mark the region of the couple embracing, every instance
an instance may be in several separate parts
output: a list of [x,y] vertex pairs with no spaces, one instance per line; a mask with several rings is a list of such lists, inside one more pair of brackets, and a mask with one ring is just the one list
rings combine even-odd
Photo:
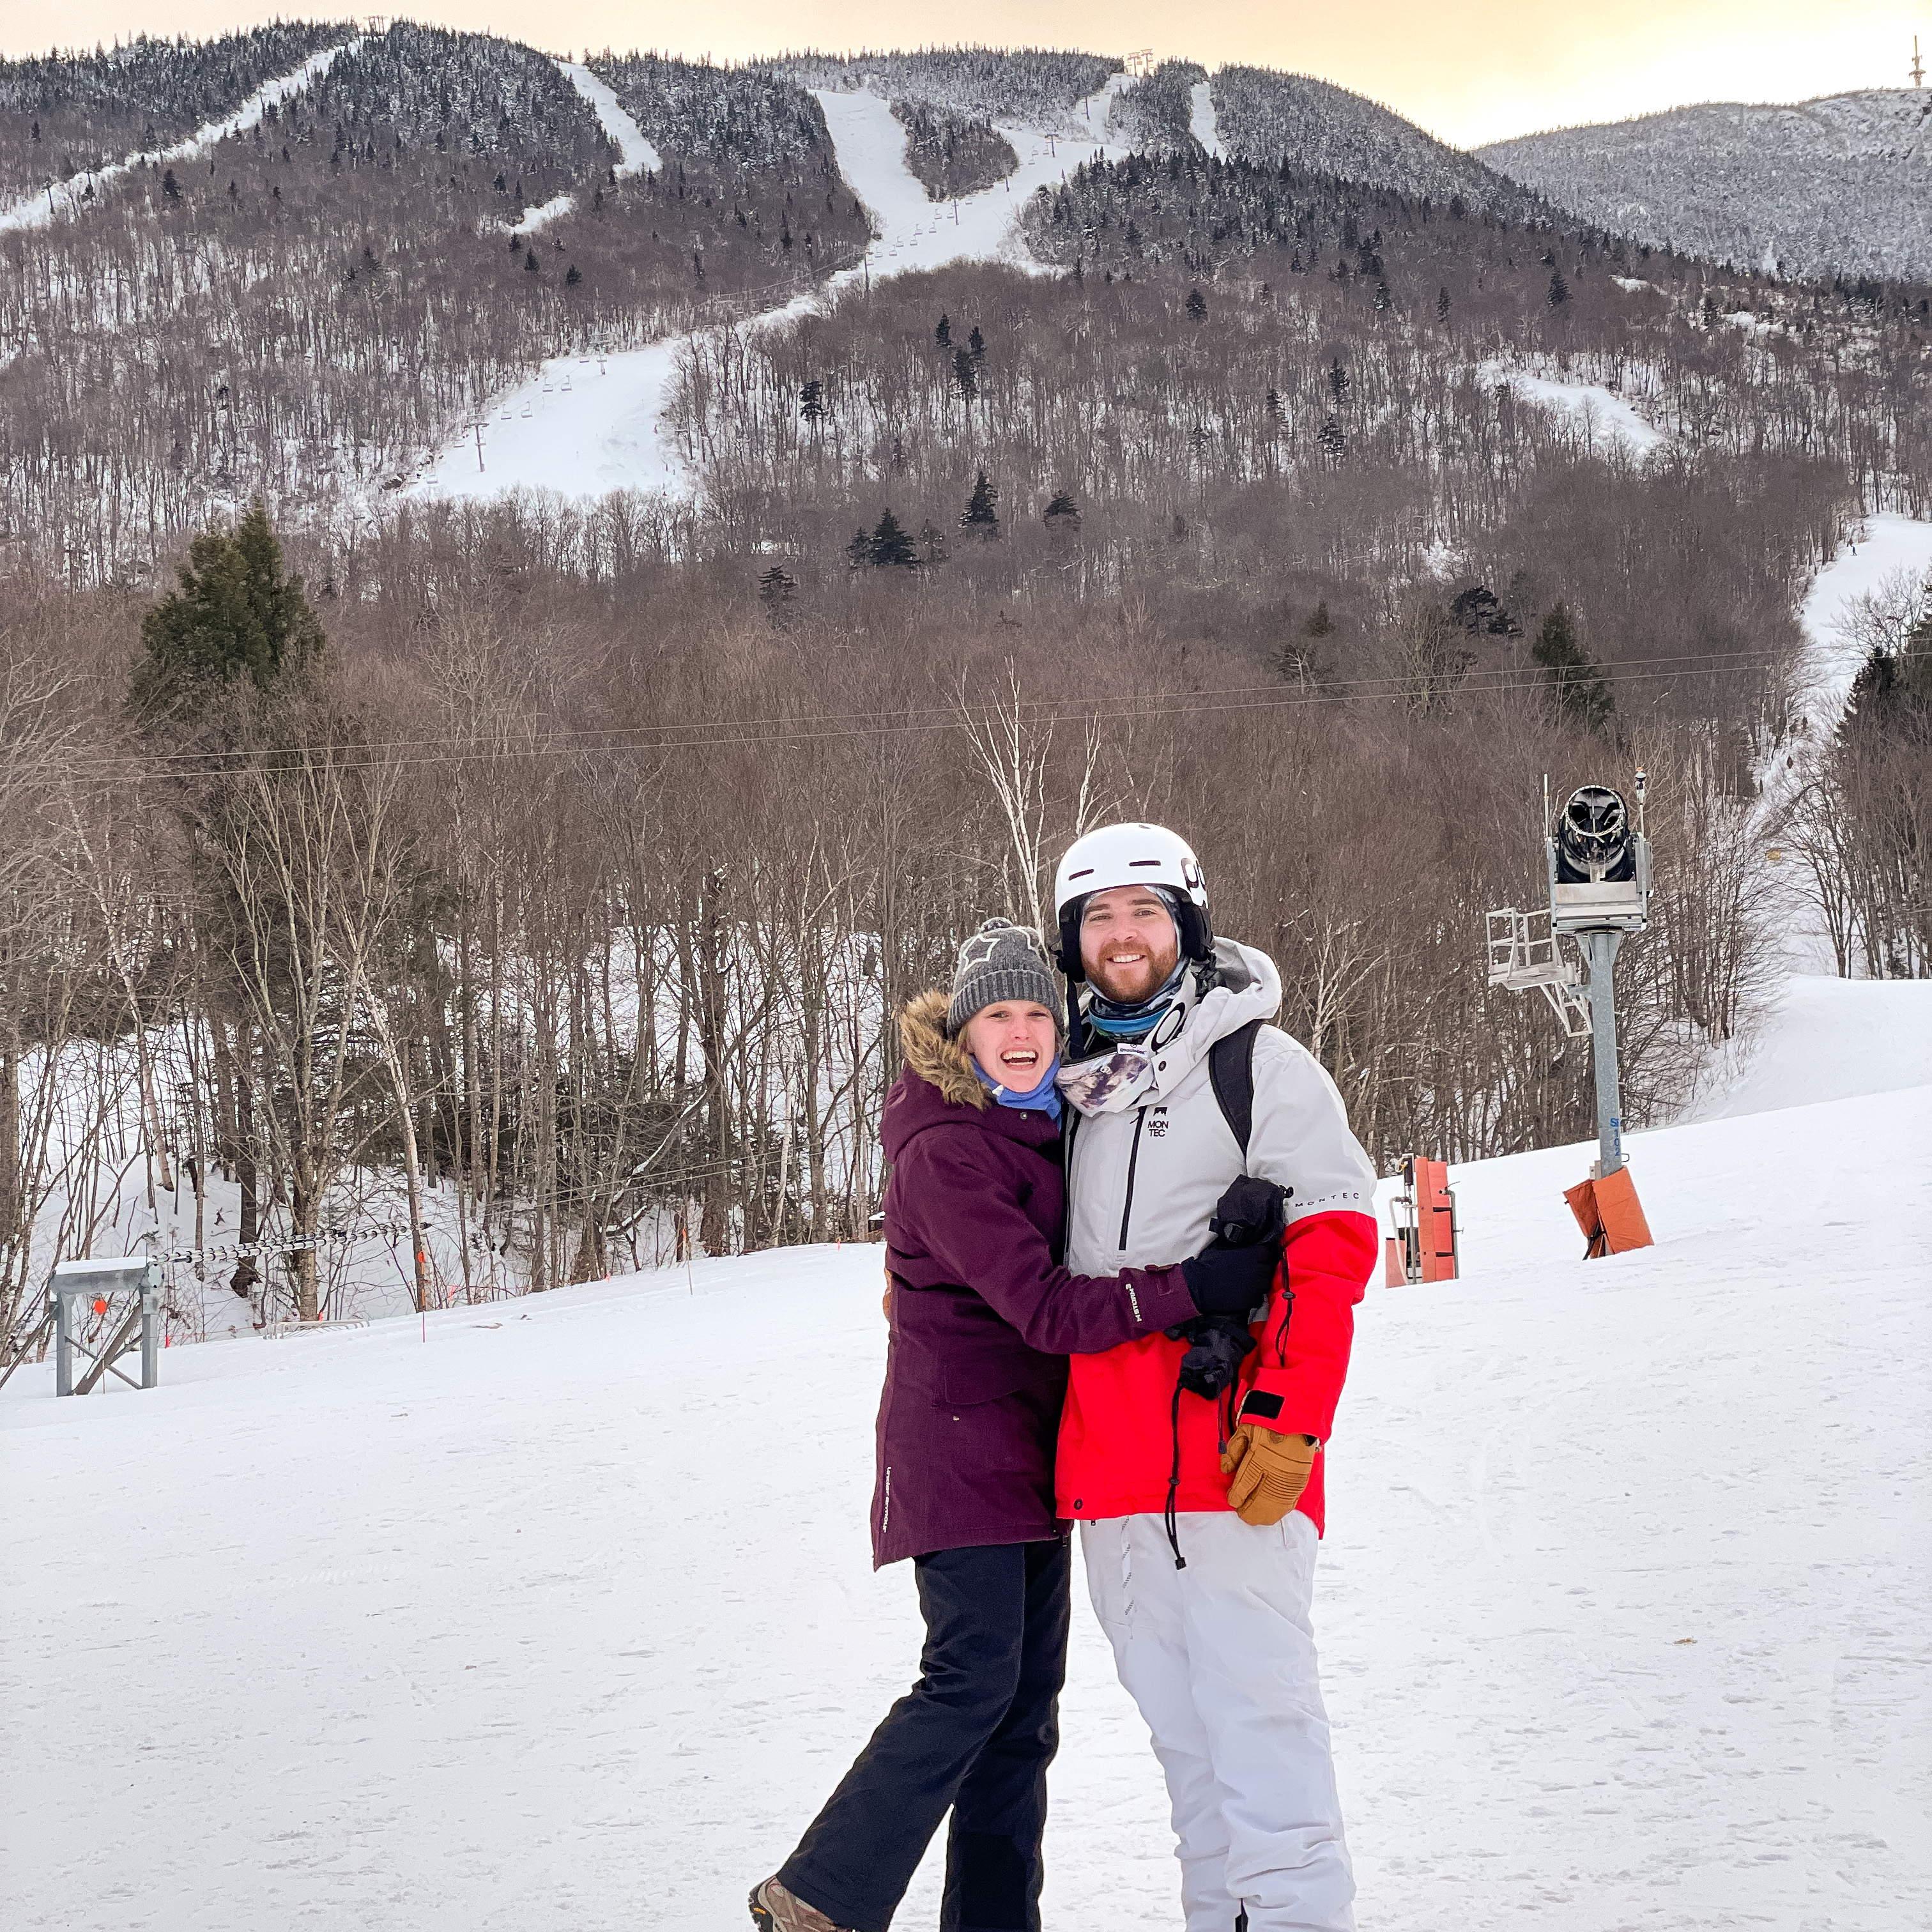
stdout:
[[1039,1932],[1046,1769],[1054,1753],[1070,1612],[1069,1524],[1078,1521],[1090,1599],[1166,1774],[1188,1932],[1348,1932],[1353,1893],[1310,1622],[1324,1452],[1376,1244],[1372,1172],[1326,1072],[1276,1026],[1280,980],[1264,954],[1213,934],[1202,871],[1186,844],[1162,827],[1130,824],[1088,833],[1069,850],[1056,878],[1058,964],[1076,997],[1070,1010],[1046,952],[1031,931],[992,920],[963,948],[952,988],[912,1000],[901,1018],[905,1066],[884,1112],[890,1345],[872,1518],[875,1562],[911,1558],[927,1632],[919,1682],[891,1710],[784,1865],[752,1894],[752,1918],[765,1932],[884,1932],[934,1832],[950,1810],[941,1932]]

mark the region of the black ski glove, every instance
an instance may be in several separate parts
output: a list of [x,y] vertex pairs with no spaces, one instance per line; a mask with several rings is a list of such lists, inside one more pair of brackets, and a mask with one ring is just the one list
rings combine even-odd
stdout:
[[1244,1358],[1258,1346],[1244,1315],[1202,1315],[1168,1332],[1171,1339],[1185,1340],[1190,1343],[1178,1372],[1180,1388],[1211,1400],[1234,1383]]
[[1243,1175],[1230,1183],[1219,1200],[1210,1223],[1214,1246],[1236,1248],[1252,1246],[1271,1240],[1278,1244],[1285,1232],[1286,1204],[1294,1190],[1259,1178]]
[[1280,1264],[1281,1240],[1279,1233],[1253,1246],[1234,1247],[1214,1244],[1180,1264],[1184,1280],[1196,1306],[1203,1315],[1246,1317],[1266,1300]]

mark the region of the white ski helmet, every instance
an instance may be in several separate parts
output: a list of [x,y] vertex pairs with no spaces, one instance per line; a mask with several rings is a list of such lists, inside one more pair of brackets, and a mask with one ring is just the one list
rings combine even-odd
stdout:
[[1055,877],[1055,906],[1062,970],[1074,982],[1082,979],[1078,929],[1085,900],[1094,893],[1128,885],[1143,884],[1163,888],[1174,902],[1182,956],[1204,962],[1211,958],[1214,940],[1205,884],[1198,859],[1186,842],[1165,827],[1144,823],[1127,823],[1097,829],[1078,838],[1061,860]]

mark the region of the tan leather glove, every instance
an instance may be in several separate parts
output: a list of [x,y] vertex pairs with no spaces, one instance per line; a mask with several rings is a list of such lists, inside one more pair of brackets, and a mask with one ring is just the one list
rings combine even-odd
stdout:
[[1243,1522],[1256,1527],[1279,1524],[1298,1503],[1310,1474],[1318,1445],[1304,1433],[1285,1433],[1250,1424],[1240,1424],[1234,1430],[1220,1460],[1221,1471],[1232,1477],[1228,1500]]

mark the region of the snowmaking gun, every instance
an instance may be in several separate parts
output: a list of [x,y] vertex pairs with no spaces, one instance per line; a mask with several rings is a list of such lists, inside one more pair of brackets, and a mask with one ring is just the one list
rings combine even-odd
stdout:
[[[1640,768],[1634,777],[1635,816],[1622,792],[1597,783],[1578,788],[1552,817],[1544,788],[1548,911],[1506,908],[1489,914],[1489,985],[1544,994],[1569,1037],[1590,1036],[1600,1152],[1590,1176],[1564,1193],[1592,1258],[1652,1244],[1652,1238],[1624,1157],[1613,980],[1614,963],[1624,940],[1648,927],[1651,881],[1651,850],[1642,826],[1647,776]],[[1588,970],[1587,982],[1562,949],[1567,937]]]

